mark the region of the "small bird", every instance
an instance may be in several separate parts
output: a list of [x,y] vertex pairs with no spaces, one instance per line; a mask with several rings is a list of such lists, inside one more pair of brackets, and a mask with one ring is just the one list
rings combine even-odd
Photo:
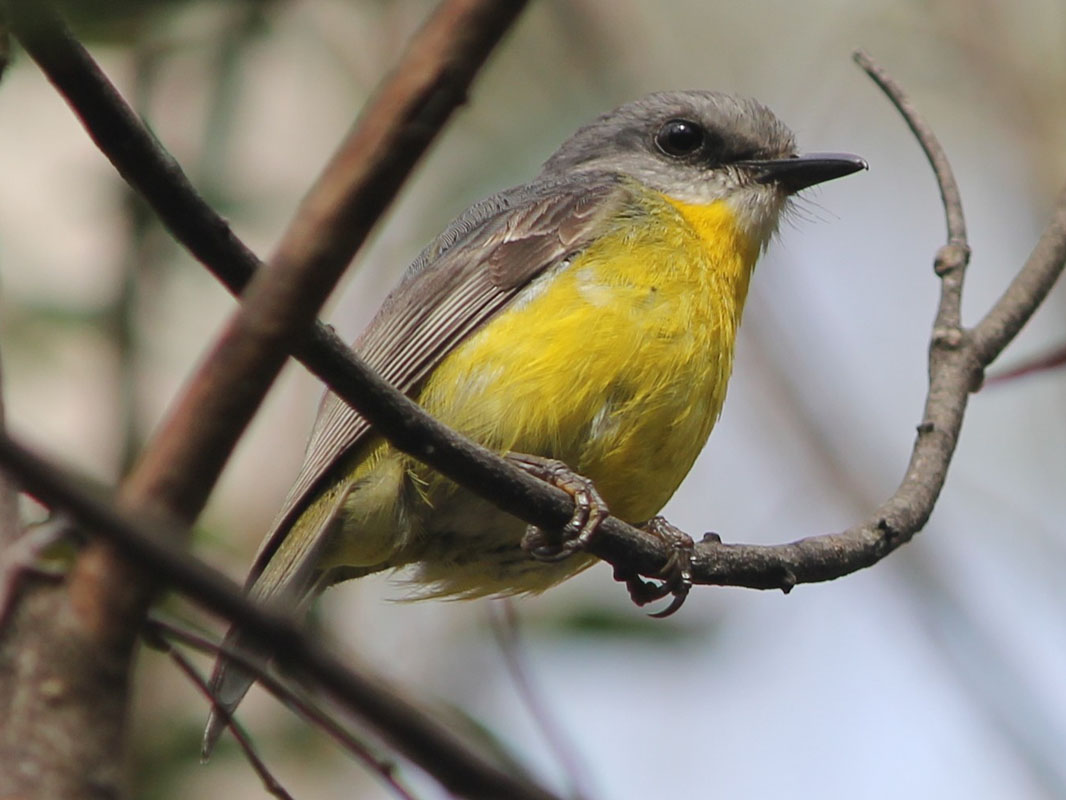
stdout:
[[[753,100],[711,91],[653,93],[602,115],[567,139],[532,181],[491,196],[465,210],[419,255],[353,347],[371,367],[447,425],[565,488],[575,474],[589,480],[612,515],[636,525],[648,524],[673,494],[702,449],[721,411],[732,367],[735,338],[754,265],[772,237],[790,197],[799,190],[867,168],[863,159],[850,155],[798,155],[793,134],[768,108]],[[310,438],[302,469],[251,568],[246,590],[258,602],[301,607],[331,584],[380,571],[408,567],[407,577],[423,597],[474,597],[539,592],[589,567],[596,560],[576,547],[521,546],[526,525],[387,444],[358,413],[327,392]],[[254,677],[222,657],[211,680],[216,702],[203,740],[205,758]],[[248,651],[237,630],[229,631],[226,645]]]

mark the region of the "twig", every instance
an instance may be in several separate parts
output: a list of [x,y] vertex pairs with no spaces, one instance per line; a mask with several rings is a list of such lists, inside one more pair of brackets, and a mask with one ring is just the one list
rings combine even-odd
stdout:
[[965,246],[967,242],[966,228],[958,186],[946,155],[937,138],[906,95],[901,85],[864,51],[860,50],[853,54],[854,60],[882,90],[897,109],[923,149],[936,177],[946,215],[948,242]]
[[[217,656],[221,655],[256,676],[257,683],[283,704],[293,710],[310,723],[327,734],[341,747],[353,755],[384,781],[395,794],[403,800],[415,800],[414,796],[397,780],[395,763],[383,759],[374,754],[370,747],[345,728],[326,711],[309,699],[302,696],[276,677],[262,662],[249,657],[243,651],[224,647],[216,642],[160,617],[159,613],[150,613],[144,629],[160,639],[174,639],[198,651]],[[195,681],[213,707],[217,702],[206,682]],[[227,722],[234,722],[231,716]]]
[[553,794],[495,766],[379,677],[350,667],[353,657],[338,658],[307,633],[304,624],[280,612],[255,606],[229,578],[183,551],[165,522],[146,523],[143,519],[134,520],[81,488],[76,481],[0,432],[0,465],[16,477],[23,489],[47,505],[67,511],[85,527],[112,542],[150,574],[166,576],[166,582],[204,608],[241,627],[253,644],[274,650],[277,666],[307,677],[353,716],[364,719],[398,750],[458,796],[474,798],[513,798],[517,800],[559,800]]
[[[260,778],[267,792],[283,800],[293,800],[292,795],[285,789],[259,756],[245,729],[231,716],[226,722],[227,726],[236,739],[248,762]],[[167,654],[171,660],[186,677],[193,684],[210,700],[211,694],[207,681],[181,652],[171,645],[169,641],[161,635],[159,630],[150,625],[146,631],[152,634],[149,642],[150,646]]]

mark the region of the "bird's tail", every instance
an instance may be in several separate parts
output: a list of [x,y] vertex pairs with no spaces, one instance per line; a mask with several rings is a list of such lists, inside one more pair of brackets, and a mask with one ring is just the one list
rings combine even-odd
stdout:
[[[230,717],[255,680],[258,670],[249,667],[260,664],[265,668],[273,654],[269,648],[254,643],[236,626],[232,626],[223,640],[222,651],[216,661],[210,682],[210,688],[214,703],[208,718],[202,742],[201,755],[203,761],[207,760]],[[269,559],[248,590],[249,597],[256,602],[302,614],[325,586],[322,580],[322,571],[316,568],[313,550],[300,546],[300,538],[290,538]],[[225,653],[240,653],[243,663],[237,663]]]
[[[208,760],[231,715],[248,691],[255,679],[255,674],[244,666],[220,655],[215,663],[210,683],[211,694],[214,700],[206,725],[202,741],[201,756],[203,761]],[[239,652],[249,660],[262,661],[264,666],[270,654],[241,641],[243,637],[238,629],[234,627],[228,631],[222,646],[224,651]]]

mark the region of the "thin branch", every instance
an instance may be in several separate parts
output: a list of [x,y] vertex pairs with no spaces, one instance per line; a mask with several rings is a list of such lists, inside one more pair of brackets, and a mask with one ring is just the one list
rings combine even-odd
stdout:
[[12,29],[22,46],[72,108],[93,141],[127,183],[147,201],[173,236],[233,291],[239,293],[261,263],[256,255],[234,236],[227,223],[202,200],[177,162],[159,143],[47,1],[9,0],[0,7],[10,7]]
[[[371,748],[311,700],[301,695],[276,677],[263,662],[253,659],[242,651],[225,647],[209,638],[192,632],[181,626],[163,619],[156,613],[150,613],[145,625],[145,631],[161,640],[176,640],[198,651],[216,656],[223,655],[229,660],[255,676],[257,683],[284,705],[294,711],[315,727],[324,732],[381,778],[401,800],[415,800],[414,796],[398,781],[395,764],[374,754]],[[214,706],[217,701],[206,682],[194,681],[209,702]],[[233,716],[227,722],[233,724]]]
[[457,795],[472,798],[514,798],[518,800],[559,800],[553,794],[495,766],[380,677],[371,675],[369,671],[352,669],[353,657],[338,658],[306,631],[306,626],[286,614],[257,606],[229,578],[181,550],[172,526],[158,520],[149,525],[142,519],[135,520],[90,494],[67,475],[0,432],[0,466],[16,477],[22,488],[46,505],[67,511],[87,529],[115,544],[127,558],[135,560],[147,573],[166,577],[167,583],[199,605],[242,628],[252,644],[273,650],[278,667],[313,681],[340,706],[376,729],[398,750]]
[[[246,759],[260,778],[266,791],[273,796],[287,800],[293,800],[292,796],[281,784],[258,754],[247,732],[235,719],[229,718],[226,723],[242,750]],[[190,682],[194,684],[206,698],[211,699],[211,693],[207,681],[184,655],[155,629],[149,628],[152,635],[150,646],[165,653]]]
[[897,109],[923,149],[936,177],[946,215],[947,233],[948,242],[965,246],[967,242],[966,228],[958,186],[946,155],[933,131],[917,111],[901,86],[887,71],[873,60],[865,51],[859,50],[853,54],[854,60],[881,89]]
[[901,114],[922,148],[931,166],[940,191],[947,228],[947,243],[938,251],[935,262],[936,274],[941,277],[941,296],[934,327],[934,337],[959,337],[961,325],[961,301],[965,269],[969,261],[970,253],[960,193],[947,156],[931,128],[919,114],[899,84],[865,52],[857,51],[852,57],[882,90]]

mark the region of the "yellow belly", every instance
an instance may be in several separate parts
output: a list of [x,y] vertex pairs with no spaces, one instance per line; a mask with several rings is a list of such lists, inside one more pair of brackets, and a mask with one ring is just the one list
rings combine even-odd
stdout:
[[494,449],[556,457],[593,480],[615,516],[637,523],[656,514],[677,488],[701,450],[721,410],[732,365],[733,344],[750,272],[759,249],[736,228],[731,211],[723,202],[707,208],[681,206],[648,191],[643,217],[615,221],[613,229],[566,267],[540,278],[517,303],[457,348],[431,375],[419,400],[436,417]]

